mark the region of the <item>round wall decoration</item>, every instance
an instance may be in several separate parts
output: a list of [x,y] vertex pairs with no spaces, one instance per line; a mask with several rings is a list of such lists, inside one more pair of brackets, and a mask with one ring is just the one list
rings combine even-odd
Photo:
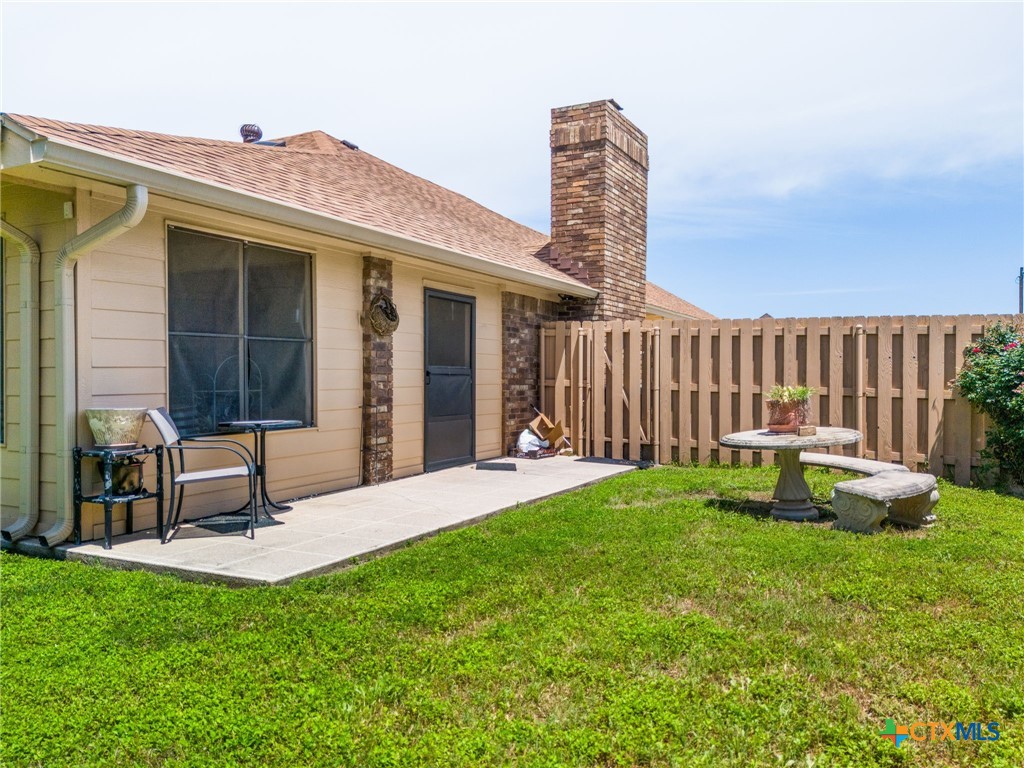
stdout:
[[378,335],[390,335],[399,327],[399,314],[395,303],[383,292],[378,292],[371,302],[368,315],[370,325]]

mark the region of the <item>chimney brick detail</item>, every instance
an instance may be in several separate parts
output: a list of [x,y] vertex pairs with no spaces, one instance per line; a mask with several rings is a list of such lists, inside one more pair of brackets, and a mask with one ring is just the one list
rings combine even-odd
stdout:
[[572,265],[583,280],[601,293],[585,312],[587,319],[642,319],[645,314],[648,152],[646,135],[622,115],[611,100],[552,109],[551,135],[551,249],[556,258]]

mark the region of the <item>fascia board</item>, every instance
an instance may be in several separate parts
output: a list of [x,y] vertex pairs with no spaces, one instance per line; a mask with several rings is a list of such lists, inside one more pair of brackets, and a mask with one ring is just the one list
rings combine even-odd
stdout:
[[646,311],[652,314],[657,314],[670,319],[679,319],[696,320],[697,318],[675,311],[660,307],[655,304],[648,303],[645,306]]
[[0,170],[7,170],[21,166],[40,162],[45,155],[48,142],[46,138],[15,122],[4,118],[0,124]]

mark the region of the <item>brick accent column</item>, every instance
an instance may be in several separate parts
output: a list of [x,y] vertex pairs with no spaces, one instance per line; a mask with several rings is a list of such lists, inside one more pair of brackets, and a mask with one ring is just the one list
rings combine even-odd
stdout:
[[540,327],[543,322],[559,319],[560,304],[509,292],[502,292],[502,379],[503,399],[502,403],[503,437],[506,453],[515,447],[519,434],[535,416],[530,404],[540,405],[539,379],[540,373]]
[[642,319],[645,314],[645,299],[648,153],[646,135],[622,115],[614,101],[606,100],[553,109],[550,138],[551,156],[551,237],[557,266],[562,259],[586,276],[580,278],[601,293],[590,307],[581,305],[579,309],[591,319]]
[[393,341],[391,335],[379,336],[370,325],[368,319],[370,305],[375,296],[382,291],[393,300],[392,261],[371,256],[363,256],[363,297],[362,314],[363,336],[363,393],[361,458],[364,484],[374,484],[393,479]]

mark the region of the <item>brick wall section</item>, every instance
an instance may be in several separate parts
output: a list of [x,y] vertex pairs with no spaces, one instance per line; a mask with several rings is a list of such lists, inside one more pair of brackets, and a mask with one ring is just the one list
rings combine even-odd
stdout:
[[381,336],[374,332],[368,321],[369,309],[373,298],[381,291],[393,299],[392,261],[364,255],[363,268],[363,359],[362,464],[364,484],[374,484],[392,479],[393,465],[393,336]]
[[506,452],[514,448],[519,434],[535,416],[530,404],[540,404],[539,382],[540,364],[540,325],[545,322],[560,319],[561,304],[509,292],[502,292],[502,371],[503,401],[502,413],[504,441]]
[[622,115],[613,102],[608,100],[553,109],[551,133],[552,191],[551,235],[553,248],[559,255],[581,265],[586,274],[585,281],[601,293],[590,307],[582,307],[588,319],[643,319],[645,311],[646,240],[648,151],[646,135]]

